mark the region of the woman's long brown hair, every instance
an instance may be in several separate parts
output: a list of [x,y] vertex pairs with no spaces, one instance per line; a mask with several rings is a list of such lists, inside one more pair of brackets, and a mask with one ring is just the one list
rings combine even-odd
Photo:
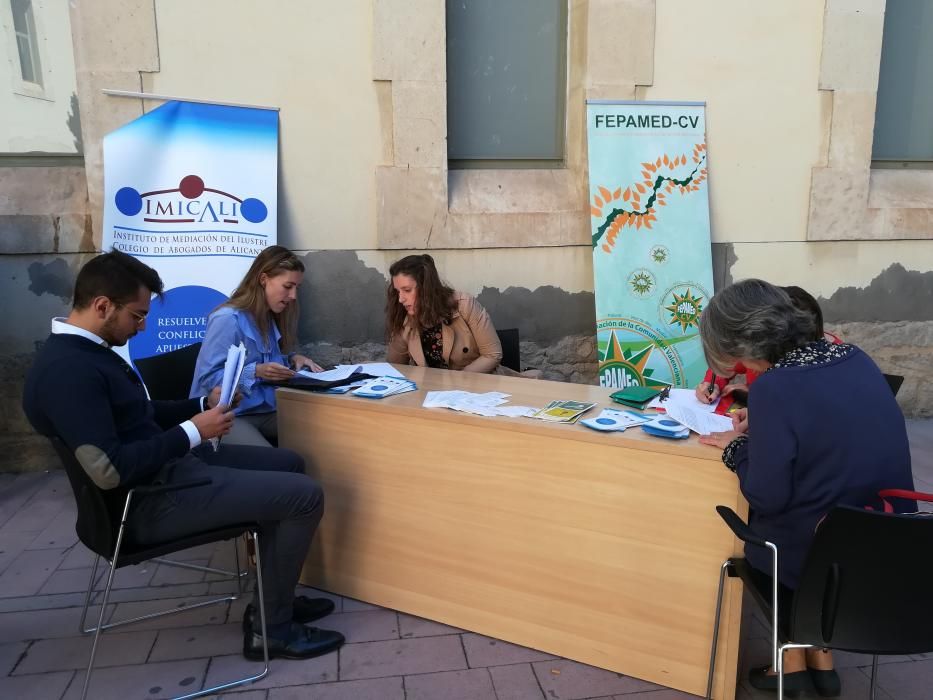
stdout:
[[457,305],[453,289],[441,282],[433,259],[429,254],[407,256],[393,263],[389,270],[390,277],[387,289],[386,312],[386,331],[389,339],[402,331],[408,312],[399,302],[398,294],[393,285],[393,278],[398,275],[408,275],[416,281],[417,312],[413,320],[416,329],[423,329],[450,320]]
[[222,305],[248,311],[252,316],[261,334],[268,342],[271,338],[271,324],[275,323],[281,335],[279,346],[283,354],[292,350],[297,346],[297,327],[299,308],[297,300],[287,305],[281,314],[272,313],[267,303],[264,289],[260,283],[260,276],[264,273],[270,278],[292,271],[304,273],[305,267],[299,258],[288,249],[282,246],[275,245],[266,248],[256,257],[246,274],[227,302]]

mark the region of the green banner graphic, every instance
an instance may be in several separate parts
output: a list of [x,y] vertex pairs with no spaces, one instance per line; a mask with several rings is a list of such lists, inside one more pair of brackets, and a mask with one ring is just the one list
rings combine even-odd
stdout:
[[587,105],[590,202],[600,384],[604,386],[690,387],[701,381],[706,367],[698,333],[698,319],[712,292],[712,279],[704,106],[700,104],[590,101]]

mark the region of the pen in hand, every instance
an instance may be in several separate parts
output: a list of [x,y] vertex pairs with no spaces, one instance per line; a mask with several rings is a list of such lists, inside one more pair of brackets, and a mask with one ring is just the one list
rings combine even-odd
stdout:
[[707,395],[712,396],[715,386],[717,379],[716,375],[712,373],[711,379],[707,388]]

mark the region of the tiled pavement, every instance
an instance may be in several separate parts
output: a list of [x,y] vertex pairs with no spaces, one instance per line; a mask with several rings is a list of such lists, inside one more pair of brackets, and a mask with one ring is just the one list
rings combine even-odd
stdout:
[[[307,661],[273,661],[269,677],[228,696],[239,700],[673,700],[693,696],[405,614],[332,595],[337,609],[325,625],[342,631],[349,641],[338,653]],[[0,473],[0,698],[54,700],[79,697],[90,641],[77,633],[78,619],[92,559],[74,535],[74,506],[67,480],[61,471],[18,475]],[[139,624],[103,635],[90,696],[101,699],[159,698],[178,694],[244,674],[253,665],[240,655],[242,600]],[[199,573],[148,563],[119,571],[114,597],[119,603],[114,615],[125,617],[227,591],[227,584]],[[933,655],[882,658],[879,700],[928,700],[933,694]],[[917,489],[933,492],[933,421],[909,421]],[[743,671],[768,659],[768,629],[757,611],[746,609],[739,668]],[[840,653],[836,659],[844,682],[844,698],[868,698],[869,657]],[[232,557],[229,544],[187,551],[183,556],[193,562],[226,565]],[[749,689],[743,680],[736,698],[774,697]]]

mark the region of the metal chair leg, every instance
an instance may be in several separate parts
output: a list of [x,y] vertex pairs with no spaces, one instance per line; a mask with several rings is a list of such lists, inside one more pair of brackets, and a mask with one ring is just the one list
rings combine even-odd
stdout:
[[731,560],[725,560],[721,566],[714,622],[711,650],[710,655],[706,700],[711,700],[715,668],[715,660],[718,643],[718,638],[725,578],[728,568],[731,564]]
[[876,696],[877,683],[878,667],[878,655],[873,655],[871,678],[870,691],[870,700],[875,700]]
[[96,579],[98,567],[101,557],[100,555],[96,555],[94,561],[85,600],[79,625],[79,631],[83,634],[88,634],[97,628],[85,628],[87,614],[91,597]]
[[172,699],[175,700],[191,700],[195,698],[217,693],[235,687],[260,680],[269,673],[269,659],[266,617],[262,581],[261,564],[259,552],[258,532],[250,532],[256,552],[257,587],[259,602],[259,610],[264,656],[264,669],[260,673],[238,680],[219,685]]

